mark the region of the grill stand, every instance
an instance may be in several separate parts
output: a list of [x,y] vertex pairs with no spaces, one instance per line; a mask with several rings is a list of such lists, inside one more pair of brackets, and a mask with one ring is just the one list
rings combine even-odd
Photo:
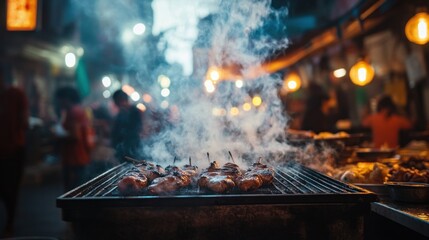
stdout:
[[359,204],[342,204],[325,204],[257,205],[221,206],[177,207],[152,208],[148,207],[142,208],[113,208],[91,209],[73,209],[63,210],[63,217],[72,223],[77,239],[217,239],[262,239],[266,238],[275,239],[363,239],[364,233],[364,222],[365,214],[369,212],[369,205]]
[[276,169],[276,176],[273,185],[251,193],[205,194],[192,189],[185,190],[171,196],[157,196],[143,195],[128,197],[117,196],[116,182],[132,165],[124,164],[114,168],[58,198],[56,205],[62,209],[64,220],[72,223],[75,239],[213,239],[219,240],[234,239],[349,239],[364,239],[364,220],[370,212],[370,203],[377,200],[376,195],[360,188],[342,183],[299,165],[292,165]]

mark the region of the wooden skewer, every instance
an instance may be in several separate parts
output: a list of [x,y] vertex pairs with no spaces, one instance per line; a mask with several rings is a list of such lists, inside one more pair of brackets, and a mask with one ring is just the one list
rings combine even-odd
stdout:
[[130,157],[128,156],[123,157],[128,161],[134,164],[135,164],[142,162],[138,160]]
[[189,157],[189,165],[192,166],[191,157]]
[[210,165],[211,162],[210,161],[209,152],[207,152],[207,158]]
[[228,151],[229,154],[234,164],[235,164],[235,161],[230,151]]
[[258,161],[259,164],[261,164],[262,158],[261,156]]

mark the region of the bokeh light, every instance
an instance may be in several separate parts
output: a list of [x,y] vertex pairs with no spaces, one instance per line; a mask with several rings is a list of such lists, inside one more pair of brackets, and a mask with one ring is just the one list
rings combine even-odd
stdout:
[[136,35],[143,35],[145,33],[146,27],[143,23],[138,23],[134,25],[133,29],[133,33]]
[[262,100],[260,96],[254,96],[252,99],[252,101],[253,105],[257,107],[261,105],[262,104]]

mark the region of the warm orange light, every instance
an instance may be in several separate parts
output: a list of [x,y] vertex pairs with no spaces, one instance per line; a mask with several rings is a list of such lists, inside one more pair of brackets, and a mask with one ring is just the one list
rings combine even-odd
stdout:
[[206,92],[211,93],[213,93],[215,90],[216,89],[214,84],[213,81],[209,80],[206,80],[204,83],[205,89],[206,87]]
[[299,75],[297,73],[293,72],[289,74],[288,74],[284,80],[284,85],[283,87],[289,92],[293,92],[298,90],[301,86],[301,79]]
[[374,70],[371,65],[366,62],[362,60],[358,61],[355,65],[354,64],[350,70],[349,76],[350,76],[352,82],[357,85],[360,86],[364,86],[371,82],[373,80],[374,76]]
[[122,90],[128,95],[130,95],[134,92],[135,92],[134,88],[127,84],[126,84],[122,86]]
[[252,107],[250,103],[244,103],[242,107],[244,111],[250,111]]
[[260,96],[254,96],[252,99],[252,101],[253,105],[257,107],[261,105],[262,104],[262,100]]
[[37,23],[37,0],[7,0],[7,14],[6,25],[8,31],[31,31],[36,29]]
[[219,80],[221,76],[220,69],[214,66],[213,66],[209,68],[207,74],[206,78],[211,80],[215,82]]
[[235,116],[239,115],[240,112],[238,108],[236,107],[232,107],[230,110],[230,112],[231,116]]
[[146,107],[143,103],[138,103],[136,106],[140,111],[145,112],[147,108]]
[[152,101],[152,97],[148,94],[144,94],[143,97],[142,96],[144,102],[149,103]]
[[425,13],[426,12],[421,12],[412,17],[407,23],[405,29],[405,33],[408,40],[414,43],[422,45],[426,44],[429,40],[429,14]]

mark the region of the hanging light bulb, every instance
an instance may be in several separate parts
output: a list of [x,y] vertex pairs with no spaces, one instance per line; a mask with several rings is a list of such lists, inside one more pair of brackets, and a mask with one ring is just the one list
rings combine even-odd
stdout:
[[425,12],[421,12],[409,19],[405,27],[405,33],[408,40],[414,43],[422,45],[426,44],[429,40],[429,14]]
[[298,90],[301,86],[301,79],[299,75],[297,73],[293,72],[286,76],[284,80],[284,84],[283,87],[289,92],[294,92]]
[[358,61],[355,65],[354,64],[350,70],[349,76],[350,76],[352,82],[357,85],[360,86],[364,86],[371,82],[373,80],[374,76],[374,70],[372,66],[362,59],[361,61]]

